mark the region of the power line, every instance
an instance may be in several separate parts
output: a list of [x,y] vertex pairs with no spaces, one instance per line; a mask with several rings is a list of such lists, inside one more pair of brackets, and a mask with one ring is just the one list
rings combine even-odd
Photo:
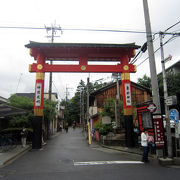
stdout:
[[0,29],[28,29],[26,30],[31,29],[36,30],[40,29],[38,30],[43,30],[47,28],[43,27],[44,28],[36,27],[30,27],[16,26],[0,26]]
[[[146,34],[146,31],[130,30],[124,30],[108,29],[96,29],[80,28],[68,28],[54,27],[54,30],[69,31],[92,31],[99,32],[97,31],[102,32],[110,32],[125,33],[131,33]],[[48,28],[46,27],[33,27],[17,26],[0,26],[0,29],[25,29],[29,30],[27,29],[38,30],[43,30]],[[165,32],[172,28],[178,24],[180,23],[180,21],[178,21],[178,22],[174,24],[165,30]],[[153,33],[151,34],[155,34],[157,33]]]
[[83,29],[75,28],[71,28],[73,29],[67,28],[62,28],[62,30],[73,31],[90,31],[94,32],[92,31],[97,32],[106,32],[121,33],[132,33],[143,34],[147,33],[144,31],[140,31],[126,30],[119,30],[105,29],[85,29],[81,28]]
[[[153,36],[154,39],[155,37],[155,35],[161,33],[165,34],[166,36],[166,34],[173,35],[173,37],[172,37],[167,41],[163,44],[163,46],[167,43],[171,41],[172,41],[172,38],[173,40],[176,36],[180,36],[180,33],[174,33],[178,31],[175,31],[171,33],[166,33],[167,31],[175,26],[180,23],[180,21],[178,21],[178,22],[174,24],[168,28],[163,32],[155,33]],[[137,54],[131,62],[133,64],[141,57],[137,58],[137,57],[140,53],[142,51],[142,47],[140,51],[138,54]],[[136,66],[139,66],[145,62],[149,57],[148,57],[145,59],[139,64]],[[153,53],[155,53],[161,48],[159,48]],[[152,41],[156,41],[159,37],[154,40]]]
[[[54,30],[69,31],[85,31],[100,32],[106,32],[121,33],[130,33],[143,34],[147,33],[145,31],[129,30],[118,30],[114,29],[116,30],[110,29],[94,29],[78,28],[68,28],[54,27]],[[46,27],[32,27],[16,26],[0,26],[0,29],[18,29],[33,30],[43,30],[48,28]]]
[[58,95],[60,99],[63,99],[58,90],[54,83],[54,81],[52,81],[52,83],[57,92]]
[[[171,41],[175,38],[177,37],[172,36],[174,37],[169,38],[163,45],[163,46],[167,44],[167,43]],[[141,63],[137,65],[137,67],[144,63],[148,58],[149,60],[149,55],[148,57],[144,59]],[[154,55],[159,49],[160,51],[160,47],[158,48],[154,51]]]
[[19,86],[21,79],[21,78],[23,74],[24,73],[20,73],[20,74],[18,82],[16,89],[16,94],[18,91]]
[[[180,33],[176,33],[172,32],[174,33],[168,33],[160,32],[155,34],[160,34],[161,33],[166,35],[166,34],[170,35],[174,35],[172,37],[163,44],[164,45],[169,42],[173,40],[171,39],[175,39],[173,38],[180,36]],[[141,49],[131,62],[131,64],[134,64],[140,57],[137,56],[142,52],[146,52],[144,51],[142,51],[142,49],[145,44],[145,42]],[[148,56],[145,60],[144,60],[138,65],[136,66],[139,66],[149,58]],[[155,53],[161,48],[159,48],[153,53]],[[159,38],[156,38],[153,42],[157,40]]]
[[165,30],[165,32],[172,28],[178,24],[180,23],[180,21],[178,21],[178,22],[174,24]]

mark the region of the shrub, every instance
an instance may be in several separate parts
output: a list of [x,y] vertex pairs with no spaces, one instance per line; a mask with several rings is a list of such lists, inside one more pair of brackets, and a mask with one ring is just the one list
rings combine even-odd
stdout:
[[99,120],[96,125],[96,127],[95,127],[97,131],[98,131],[100,135],[107,135],[110,131],[111,133],[113,129],[111,123],[110,125],[104,124],[102,124],[101,120]]

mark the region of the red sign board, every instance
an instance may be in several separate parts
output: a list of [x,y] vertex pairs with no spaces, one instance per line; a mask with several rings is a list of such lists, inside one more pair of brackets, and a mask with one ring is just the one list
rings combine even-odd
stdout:
[[155,142],[156,148],[163,148],[164,146],[164,134],[163,127],[162,116],[160,115],[153,115],[154,132]]

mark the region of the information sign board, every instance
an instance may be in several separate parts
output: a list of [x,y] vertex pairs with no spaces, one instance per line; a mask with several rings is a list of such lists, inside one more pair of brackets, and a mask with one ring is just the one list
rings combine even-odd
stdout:
[[162,116],[160,115],[153,115],[153,119],[154,129],[155,142],[156,148],[163,148],[164,146],[164,133],[163,129]]
[[177,96],[168,96],[166,100],[167,107],[168,106],[176,105],[177,103]]
[[177,124],[179,121],[179,112],[175,109],[171,109],[169,112],[169,118],[173,120],[175,120],[173,121]]

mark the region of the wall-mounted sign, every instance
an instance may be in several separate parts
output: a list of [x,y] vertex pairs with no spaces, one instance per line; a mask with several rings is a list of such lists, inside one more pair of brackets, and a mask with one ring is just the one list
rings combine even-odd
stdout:
[[168,96],[166,100],[167,107],[168,106],[176,105],[177,103],[177,96]]
[[179,112],[175,109],[171,109],[169,112],[169,118],[173,120],[175,123],[176,125],[179,121]]
[[37,83],[36,86],[36,93],[35,102],[35,106],[40,106],[41,104],[41,96],[42,84],[41,83]]
[[151,112],[155,112],[156,110],[157,109],[155,104],[154,103],[150,103],[147,107],[147,109]]
[[102,119],[102,124],[111,124],[111,117],[107,116],[103,116]]
[[131,94],[130,83],[125,83],[125,92],[126,102],[126,106],[131,106],[132,105],[131,100]]

